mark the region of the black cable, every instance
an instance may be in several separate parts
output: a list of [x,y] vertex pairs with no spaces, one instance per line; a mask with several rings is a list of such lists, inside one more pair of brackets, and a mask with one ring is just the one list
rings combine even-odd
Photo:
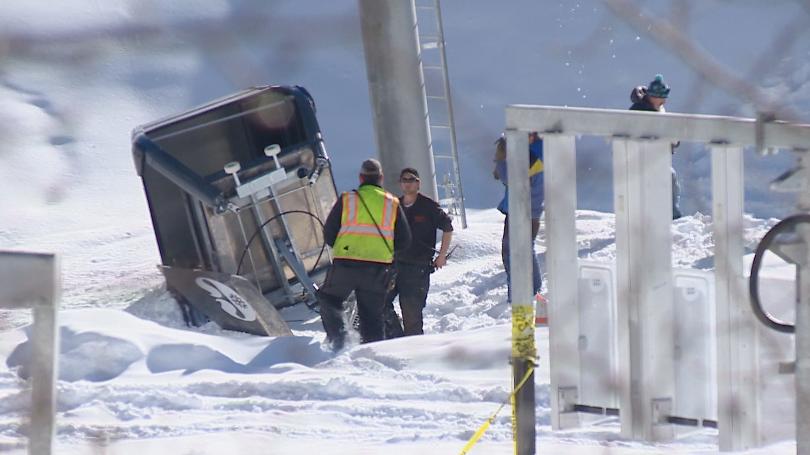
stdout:
[[759,297],[759,272],[764,255],[769,248],[774,239],[785,230],[795,229],[796,225],[803,223],[810,223],[810,214],[798,214],[786,218],[775,225],[767,232],[756,248],[751,267],[751,271],[749,279],[749,290],[751,305],[755,316],[765,325],[774,330],[784,333],[795,333],[795,326],[776,319],[763,309]]
[[[299,210],[291,210],[278,213],[260,225],[250,238],[247,241],[239,260],[237,268],[236,275],[240,274],[242,264],[252,242],[267,224],[281,216],[294,213],[302,213],[310,216],[317,220],[321,227],[323,233],[324,224],[318,217],[309,211]],[[309,273],[312,274],[320,261],[326,246],[325,240],[312,269]],[[292,244],[292,239],[289,240]]]

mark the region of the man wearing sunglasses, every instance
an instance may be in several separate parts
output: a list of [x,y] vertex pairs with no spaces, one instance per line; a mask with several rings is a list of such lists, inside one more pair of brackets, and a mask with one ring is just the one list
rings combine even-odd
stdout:
[[[396,280],[393,289],[389,291],[386,300],[386,338],[392,338],[404,335],[423,335],[423,313],[430,284],[430,274],[435,269],[441,268],[446,264],[448,249],[451,243],[453,227],[451,218],[441,208],[438,203],[420,193],[420,178],[417,170],[413,168],[406,168],[401,171],[399,182],[403,194],[399,199],[412,233],[412,241],[409,247],[396,253],[395,258]],[[394,311],[393,302],[398,294],[402,316],[403,327],[399,328],[399,322]],[[437,228],[443,231],[440,248],[437,253],[435,248]]]

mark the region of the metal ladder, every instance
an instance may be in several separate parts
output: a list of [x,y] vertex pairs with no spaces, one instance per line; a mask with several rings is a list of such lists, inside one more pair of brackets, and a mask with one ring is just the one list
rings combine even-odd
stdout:
[[440,0],[415,0],[418,38],[420,46],[420,60],[422,64],[424,89],[427,99],[427,115],[431,138],[431,143],[440,204],[454,219],[460,221],[463,230],[467,227],[466,215],[460,174],[454,118],[448,73],[440,4]]

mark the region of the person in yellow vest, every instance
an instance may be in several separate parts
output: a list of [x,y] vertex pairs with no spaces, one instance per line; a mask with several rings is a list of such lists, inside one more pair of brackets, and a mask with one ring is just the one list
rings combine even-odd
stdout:
[[382,189],[383,175],[380,163],[374,159],[367,159],[362,164],[359,176],[360,185],[356,190],[342,193],[330,212],[324,224],[324,238],[326,243],[332,247],[333,262],[322,285],[317,293],[321,317],[328,341],[334,351],[342,350],[346,336],[346,322],[344,318],[344,302],[351,292],[355,291],[362,342],[366,343],[384,339],[383,312],[385,295],[393,275],[392,268],[394,253],[410,246],[411,232],[398,198]]

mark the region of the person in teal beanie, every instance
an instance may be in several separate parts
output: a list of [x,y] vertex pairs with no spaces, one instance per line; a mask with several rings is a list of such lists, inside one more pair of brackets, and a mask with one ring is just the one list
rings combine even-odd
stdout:
[[[659,112],[666,112],[664,106],[670,92],[670,87],[665,83],[661,74],[657,74],[653,80],[646,86],[638,86],[633,89],[630,96],[632,104],[629,110]],[[678,181],[676,172],[672,166],[671,170],[672,182],[672,207],[673,205],[672,220],[683,217],[680,208],[680,186]],[[674,148],[678,146],[680,142],[672,144],[672,152],[674,155]]]
[[[542,283],[539,263],[534,250],[534,240],[537,236],[539,231],[540,219],[544,209],[543,145],[543,141],[535,131],[529,134],[529,169],[528,173],[530,181],[531,197],[532,251],[533,265],[532,269],[533,287],[533,293],[539,293]],[[508,212],[508,179],[506,165],[506,139],[502,136],[496,142],[495,169],[493,173],[494,177],[502,182],[506,188],[502,199],[498,205],[498,210],[506,216]],[[508,299],[511,303],[511,288],[509,277],[510,270],[509,261],[509,251],[510,245],[508,231],[508,216],[504,221],[504,228],[502,238],[502,259],[507,276],[508,294]]]

